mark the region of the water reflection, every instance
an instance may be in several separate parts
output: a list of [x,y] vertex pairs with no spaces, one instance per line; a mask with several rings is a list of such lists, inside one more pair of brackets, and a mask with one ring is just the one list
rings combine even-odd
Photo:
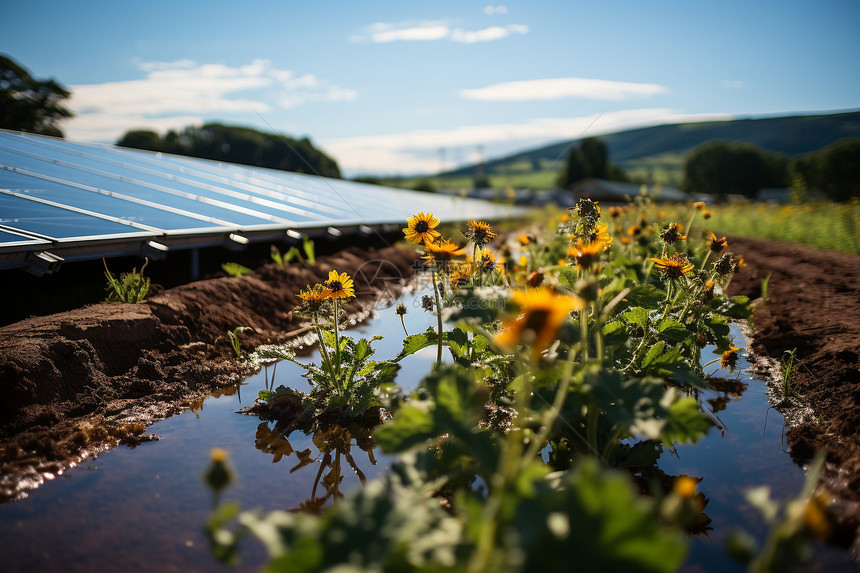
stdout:
[[289,439],[290,435],[298,430],[291,424],[276,421],[271,428],[269,422],[262,422],[258,425],[255,437],[255,446],[257,450],[272,456],[272,464],[294,457],[295,465],[289,470],[291,474],[305,467],[319,464],[309,497],[300,504],[297,510],[318,513],[329,501],[342,497],[341,484],[344,478],[343,472],[347,466],[358,478],[362,485],[366,482],[366,475],[359,467],[352,453],[354,447],[365,453],[371,465],[377,464],[373,451],[374,446],[370,428],[358,425],[347,427],[336,425],[323,429],[301,431],[303,437],[311,434],[311,441],[318,451],[315,455],[310,447],[296,451]]

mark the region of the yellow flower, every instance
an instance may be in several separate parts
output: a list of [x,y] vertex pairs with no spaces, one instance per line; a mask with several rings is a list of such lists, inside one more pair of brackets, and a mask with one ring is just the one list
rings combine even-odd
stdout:
[[465,255],[465,250],[445,239],[440,239],[439,243],[425,243],[425,247],[427,251],[423,258],[431,263],[436,262],[444,264],[453,259]]
[[331,270],[329,274],[328,279],[323,285],[332,292],[328,297],[334,300],[354,297],[354,287],[352,278],[344,272],[339,274],[336,270]]
[[608,234],[608,224],[596,226],[589,242],[600,245],[600,249],[608,248],[612,245],[613,237]]
[[738,355],[737,353],[739,348],[730,345],[728,350],[724,351],[721,355],[720,362],[720,367],[723,369],[728,368],[732,373],[737,366]]
[[727,245],[727,241],[725,236],[718,238],[716,236],[713,232],[709,231],[711,237],[711,241],[709,241],[710,250],[714,253],[718,253],[722,251]]
[[526,234],[522,234],[519,236],[519,240],[520,244],[524,246],[528,244],[532,241],[531,236]]
[[633,237],[638,236],[641,232],[641,227],[638,225],[632,225],[632,226],[628,228],[627,232],[628,236]]
[[701,211],[705,211],[706,209],[706,205],[704,202],[698,201],[693,204],[693,207],[697,210]]
[[463,261],[452,261],[448,264],[446,269],[448,272],[449,279],[453,286],[455,285],[468,280],[472,276],[473,266],[473,261],[467,257],[467,259]]
[[542,350],[548,347],[556,337],[557,331],[572,310],[584,308],[584,301],[578,297],[562,295],[546,287],[513,291],[512,300],[520,308],[520,313],[517,317],[503,321],[503,330],[495,336],[495,341],[503,347],[511,348],[518,344],[532,346],[532,359],[536,360]]
[[407,241],[417,244],[429,243],[442,236],[435,228],[440,224],[439,218],[434,217],[432,213],[426,213],[421,212],[407,219],[407,228],[402,229]]
[[482,247],[477,254],[477,265],[481,272],[486,273],[492,272],[496,267],[496,259],[494,253]]
[[565,223],[571,221],[571,217],[567,214],[563,214],[560,218],[561,223]]
[[708,219],[710,219],[712,215],[711,211],[707,210],[706,210],[704,211],[703,212],[703,218],[707,220]]
[[468,227],[465,236],[479,246],[483,246],[495,238],[496,238],[497,234],[491,231],[490,225],[483,221],[471,220],[466,223]]
[[666,243],[671,245],[672,244],[679,240],[684,240],[688,237],[679,233],[684,228],[679,224],[673,224],[668,227],[660,233],[660,238]]
[[331,298],[332,290],[324,285],[322,284],[317,284],[312,287],[310,286],[299,292],[297,296],[304,301],[309,303],[316,302],[320,302]]
[[591,268],[595,262],[599,259],[599,255],[603,248],[603,244],[598,242],[589,243],[578,240],[576,245],[568,248],[567,255],[574,263],[581,268],[586,269]]
[[651,258],[655,265],[671,279],[676,279],[693,270],[694,265],[688,261],[685,257],[680,257],[677,252],[673,254],[672,258]]

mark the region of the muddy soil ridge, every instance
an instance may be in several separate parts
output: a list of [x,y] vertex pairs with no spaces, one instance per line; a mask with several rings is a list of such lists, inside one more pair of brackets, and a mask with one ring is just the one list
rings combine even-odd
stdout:
[[787,431],[787,440],[792,458],[799,464],[808,463],[819,449],[827,451],[828,470],[824,478],[827,487],[841,498],[851,501],[848,518],[856,525],[860,521],[860,474],[860,256],[816,249],[785,242],[729,237],[729,250],[744,257],[748,264],[733,279],[729,286],[729,294],[743,294],[755,299],[761,297],[761,282],[767,278],[768,284],[765,298],[757,302],[754,312],[752,350],[779,363],[786,358],[786,351],[796,350],[794,372],[790,379],[790,396],[772,396],[772,401],[780,408],[798,400],[812,411]]
[[147,425],[187,408],[189,403],[206,391],[233,383],[247,375],[227,339],[227,331],[243,325],[252,329],[241,334],[241,345],[246,352],[262,344],[284,343],[302,332],[305,320],[292,312],[301,302],[296,293],[307,285],[325,281],[330,269],[353,275],[357,298],[344,306],[346,311],[360,318],[381,297],[394,297],[415,267],[416,253],[408,247],[389,247],[376,251],[350,247],[332,256],[320,257],[316,265],[265,265],[250,275],[202,280],[165,291],[138,304],[102,303],[46,317],[35,317],[0,328],[0,496],[0,500],[11,499],[68,468],[80,460],[122,442],[132,445],[151,438],[143,433]]

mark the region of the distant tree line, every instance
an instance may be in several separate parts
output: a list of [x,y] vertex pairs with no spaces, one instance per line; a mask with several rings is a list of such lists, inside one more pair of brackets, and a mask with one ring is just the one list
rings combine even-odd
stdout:
[[124,147],[177,154],[194,157],[290,171],[308,173],[331,177],[341,177],[336,161],[314,146],[308,138],[295,139],[280,135],[265,133],[250,128],[211,123],[201,127],[190,126],[178,131],[170,130],[163,137],[154,131],[138,130],[126,132],[116,144]]
[[771,153],[751,144],[717,141],[712,141],[696,147],[687,158],[684,168],[684,190],[690,193],[702,193],[718,195],[735,194],[754,197],[761,188],[783,188],[788,186],[790,181],[797,182],[806,189],[819,191],[830,199],[841,201],[860,195],[860,139],[855,138],[840,141],[819,150],[790,159],[782,154]]
[[63,133],[57,125],[60,121],[74,116],[62,103],[70,97],[70,92],[53,79],[39,80],[32,77],[28,71],[6,55],[0,53],[0,128],[19,131],[62,137]]
[[853,197],[860,197],[860,138],[851,138],[838,141],[817,151],[796,157],[792,164],[794,179],[807,189],[820,191],[829,198],[838,201],[845,201]]
[[615,165],[610,161],[607,147],[603,141],[597,138],[586,138],[581,140],[577,146],[572,146],[568,152],[567,158],[558,180],[559,187],[568,188],[582,179],[591,178],[618,181],[629,181],[623,169]]

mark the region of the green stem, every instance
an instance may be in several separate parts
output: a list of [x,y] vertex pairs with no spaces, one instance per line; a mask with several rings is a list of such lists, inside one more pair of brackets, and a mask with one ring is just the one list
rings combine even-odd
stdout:
[[437,273],[434,271],[433,283],[436,301],[437,323],[437,366],[441,365],[442,355],[442,340],[443,330],[441,297],[437,282]]
[[685,235],[689,238],[692,225],[695,219],[697,213],[698,212],[694,209],[689,220],[688,221],[686,226],[684,230]]
[[[339,304],[337,298],[334,301],[334,325],[335,347],[335,363],[334,368],[336,369],[337,381],[340,382],[341,366],[341,357],[339,339]],[[340,385],[338,384],[338,390],[340,390]]]
[[405,325],[405,321],[403,315],[400,315],[401,324],[402,324],[404,331],[405,335],[408,336],[409,336],[409,334]]
[[328,370],[330,376],[334,375],[332,362],[322,335],[322,331],[319,325],[319,320],[318,313],[314,312],[312,317],[313,323],[318,337],[321,354],[327,366],[326,370]]
[[582,349],[583,362],[587,361],[589,356],[588,345],[589,345],[588,332],[588,325],[587,306],[579,310],[580,326],[580,338]]

